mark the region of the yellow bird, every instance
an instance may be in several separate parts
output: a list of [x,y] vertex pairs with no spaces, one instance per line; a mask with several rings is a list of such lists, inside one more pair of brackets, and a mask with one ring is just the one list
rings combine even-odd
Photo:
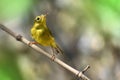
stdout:
[[50,46],[52,48],[53,54],[54,56],[54,53],[64,53],[62,51],[55,41],[55,40],[51,32],[47,26],[46,23],[46,15],[41,14],[43,15],[38,16],[35,18],[33,27],[31,29],[31,34],[33,39],[39,44],[43,46]]

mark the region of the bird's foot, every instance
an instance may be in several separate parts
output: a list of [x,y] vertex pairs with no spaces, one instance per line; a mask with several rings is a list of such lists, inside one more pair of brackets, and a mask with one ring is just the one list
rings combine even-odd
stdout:
[[55,57],[54,53],[51,58],[53,61],[54,61],[56,57]]
[[39,44],[37,42],[33,41],[32,41],[27,44],[30,46],[33,44]]

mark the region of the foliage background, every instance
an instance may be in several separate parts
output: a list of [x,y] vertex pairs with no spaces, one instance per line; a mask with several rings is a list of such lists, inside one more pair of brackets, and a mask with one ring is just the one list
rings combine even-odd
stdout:
[[[47,24],[56,39],[56,40],[60,45],[64,51],[65,55],[65,58],[61,55],[59,55],[60,58],[73,67],[79,70],[82,70],[85,66],[89,64],[91,67],[86,74],[87,76],[91,78],[91,80],[119,80],[120,78],[120,41],[120,1],[118,0],[0,0],[0,23],[4,24],[5,25],[9,28],[17,33],[19,33],[26,37],[30,40],[32,40],[30,34],[30,28],[32,27],[35,16],[48,13],[47,20]],[[21,43],[16,41],[12,37],[8,35],[4,32],[0,30],[0,80],[70,80],[75,77],[75,76],[57,65],[52,62],[41,54],[38,54],[30,48]]]

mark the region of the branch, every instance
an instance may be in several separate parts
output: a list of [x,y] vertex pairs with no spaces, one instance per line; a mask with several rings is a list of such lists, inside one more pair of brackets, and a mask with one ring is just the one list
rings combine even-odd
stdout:
[[90,68],[89,64],[87,67],[85,67],[83,71],[79,71],[73,68],[65,63],[59,59],[55,57],[53,61],[53,59],[53,56],[43,50],[34,44],[30,45],[28,44],[31,42],[19,34],[17,34],[12,31],[6,27],[4,25],[0,24],[0,28],[4,31],[6,32],[13,37],[18,41],[19,41],[29,46],[38,52],[43,54],[52,60],[52,61],[56,62],[58,64],[64,68],[68,70],[74,74],[78,77],[82,79],[83,80],[90,80],[86,75],[85,77],[84,72],[85,72]]

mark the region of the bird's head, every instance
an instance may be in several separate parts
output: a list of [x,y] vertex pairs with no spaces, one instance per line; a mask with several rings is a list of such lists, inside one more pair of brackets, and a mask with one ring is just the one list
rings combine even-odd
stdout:
[[37,16],[34,20],[34,22],[40,24],[46,24],[46,13],[45,15],[41,14],[43,15]]

